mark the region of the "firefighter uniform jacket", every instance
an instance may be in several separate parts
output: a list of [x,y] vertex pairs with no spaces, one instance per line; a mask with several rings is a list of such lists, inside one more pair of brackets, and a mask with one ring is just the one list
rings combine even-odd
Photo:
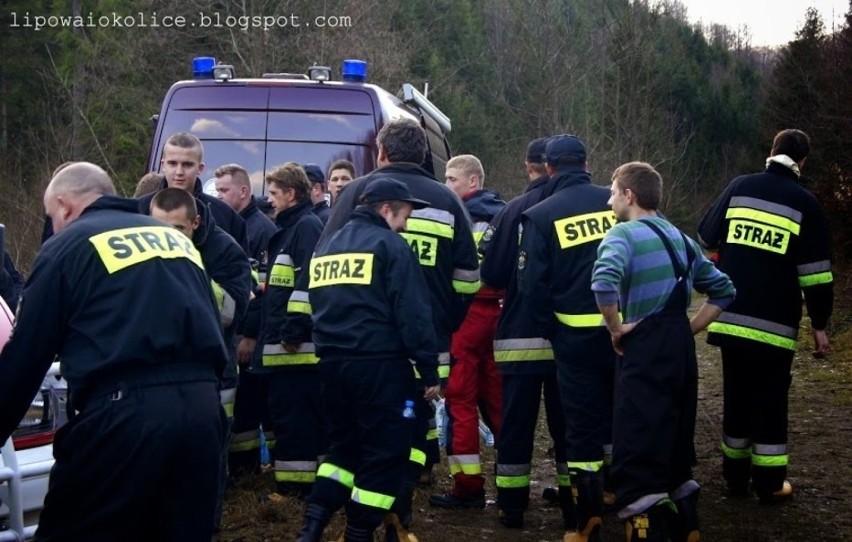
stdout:
[[449,359],[450,337],[463,321],[469,304],[480,285],[477,253],[470,226],[470,219],[457,195],[419,166],[400,162],[384,166],[346,186],[338,196],[323,235],[324,240],[345,225],[367,184],[373,179],[390,178],[398,180],[407,186],[413,197],[430,202],[430,206],[413,212],[402,235],[416,255],[425,275],[431,302],[434,328],[441,358],[440,377],[449,377]]
[[[312,202],[308,199],[276,215],[276,221],[279,231],[271,238],[268,252],[267,279],[263,294],[258,348],[252,362],[252,372],[267,372],[274,369],[298,369],[315,368],[317,360],[311,340],[311,316],[302,312],[288,312],[291,295],[301,284],[300,279],[307,267],[322,231],[322,222],[312,211]],[[284,350],[282,342],[301,344],[299,351],[291,354]],[[253,337],[247,329],[246,336]]]
[[799,184],[797,174],[782,164],[770,163],[763,173],[742,176],[734,179],[699,223],[699,240],[705,248],[719,250],[719,269],[729,275],[737,289],[737,298],[709,328],[708,342],[718,346],[741,345],[744,341],[792,351],[796,351],[803,291],[813,329],[824,330],[832,310],[833,294],[830,260],[830,239],[823,212],[815,197]]
[[[194,197],[208,205],[217,225],[234,238],[248,256],[250,250],[245,221],[229,206],[221,200],[204,192],[200,179],[196,179],[193,192]],[[141,197],[138,201],[139,211],[146,215],[150,214],[150,205],[156,192]],[[161,182],[159,189],[161,190],[168,187],[166,179]]]
[[278,230],[276,226],[260,209],[254,196],[251,196],[250,202],[239,214],[241,218],[245,221],[249,242],[249,257],[259,262],[265,261],[265,255],[270,239]]
[[0,432],[4,441],[23,416],[55,355],[62,359],[62,371],[76,401],[102,390],[104,386],[121,380],[148,384],[205,381],[216,382],[228,356],[219,327],[219,317],[201,257],[189,238],[161,222],[138,213],[138,201],[104,195],[86,208],[81,216],[43,245],[25,287],[13,336],[0,354]]
[[437,352],[427,285],[416,257],[402,238],[391,230],[384,219],[372,209],[361,206],[354,211],[348,223],[328,240],[321,243],[310,265],[310,302],[313,310],[314,342],[322,362],[345,361],[361,358],[372,360],[413,360],[424,386],[437,385]]
[[526,302],[519,294],[517,284],[518,254],[522,213],[542,200],[549,177],[543,175],[529,183],[523,194],[514,199],[494,218],[479,245],[479,250],[483,257],[481,264],[481,277],[484,284],[506,292],[494,344],[494,353],[498,368],[502,374],[540,374],[555,373],[554,357],[550,341],[541,336],[541,329],[534,325]]
[[576,165],[560,168],[550,182],[552,195],[523,213],[521,245],[517,263],[519,293],[530,303],[531,321],[549,340],[559,324],[574,329],[605,326],[590,287],[592,267],[597,257],[597,248],[604,236],[616,223],[615,215],[607,203],[611,193],[607,188],[592,185],[589,173]]
[[246,312],[252,287],[251,267],[248,258],[236,241],[215,224],[208,207],[202,201],[197,201],[199,214],[201,218],[199,226],[193,233],[192,240],[201,255],[204,266],[211,280],[215,283],[213,287],[219,307],[226,327],[238,326]]

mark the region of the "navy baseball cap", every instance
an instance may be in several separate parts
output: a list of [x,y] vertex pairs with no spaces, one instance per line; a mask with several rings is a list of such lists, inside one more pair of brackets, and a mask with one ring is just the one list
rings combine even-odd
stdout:
[[364,190],[361,197],[363,203],[370,204],[386,201],[403,201],[412,204],[414,209],[421,209],[430,206],[428,202],[414,198],[406,185],[397,180],[385,178],[371,181]]
[[315,183],[325,183],[325,176],[323,172],[319,166],[315,164],[305,164],[303,168],[310,182]]
[[547,163],[555,167],[570,165],[583,165],[586,161],[586,148],[582,141],[576,136],[567,134],[564,134],[551,137],[547,142],[545,154]]
[[546,145],[549,138],[545,137],[543,138],[539,138],[531,141],[528,145],[526,153],[526,161],[530,163],[545,163],[545,157]]

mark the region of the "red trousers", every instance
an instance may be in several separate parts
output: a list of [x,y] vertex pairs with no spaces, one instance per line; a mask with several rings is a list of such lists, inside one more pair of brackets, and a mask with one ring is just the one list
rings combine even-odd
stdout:
[[461,498],[479,495],[483,492],[484,481],[479,453],[479,410],[497,439],[501,423],[502,391],[500,376],[494,360],[493,344],[501,309],[497,297],[478,294],[470,307],[464,322],[452,337],[451,352],[454,359],[445,393],[448,418],[446,447],[450,473],[455,479],[453,494]]

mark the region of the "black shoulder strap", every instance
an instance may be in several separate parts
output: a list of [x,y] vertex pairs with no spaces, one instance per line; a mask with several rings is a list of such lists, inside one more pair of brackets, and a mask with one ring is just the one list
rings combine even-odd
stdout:
[[685,269],[677,259],[676,254],[671,242],[661,229],[657,225],[650,221],[641,221],[648,226],[662,241],[668,253],[675,271],[675,275],[678,281],[687,277],[694,261],[695,255],[690,243],[683,233],[679,232],[684,241],[685,250],[687,255],[687,265]]

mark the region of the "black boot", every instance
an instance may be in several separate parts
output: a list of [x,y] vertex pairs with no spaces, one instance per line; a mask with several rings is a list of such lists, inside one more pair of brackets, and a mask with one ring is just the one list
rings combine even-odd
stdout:
[[297,542],[322,542],[322,534],[331,517],[331,511],[317,504],[309,504],[306,509],[304,523],[298,535]]
[[752,474],[751,457],[733,458],[723,455],[723,476],[726,481],[728,496],[737,498],[742,497],[747,497],[749,494],[749,484]]
[[677,509],[677,518],[672,529],[671,538],[672,542],[698,542],[700,539],[698,513],[698,501],[700,490],[696,490],[687,496],[674,501]]
[[347,523],[344,535],[344,542],[372,542],[374,529],[361,526],[357,526]]
[[674,505],[670,500],[664,499],[642,513],[629,518],[625,523],[625,534],[627,542],[670,542],[669,530],[669,526],[672,522],[672,516],[675,514]]
[[572,492],[576,514],[576,520],[573,527],[566,525],[566,533],[563,538],[563,542],[600,542],[600,530],[602,521],[603,491],[602,480],[598,473],[585,471],[571,472]]

